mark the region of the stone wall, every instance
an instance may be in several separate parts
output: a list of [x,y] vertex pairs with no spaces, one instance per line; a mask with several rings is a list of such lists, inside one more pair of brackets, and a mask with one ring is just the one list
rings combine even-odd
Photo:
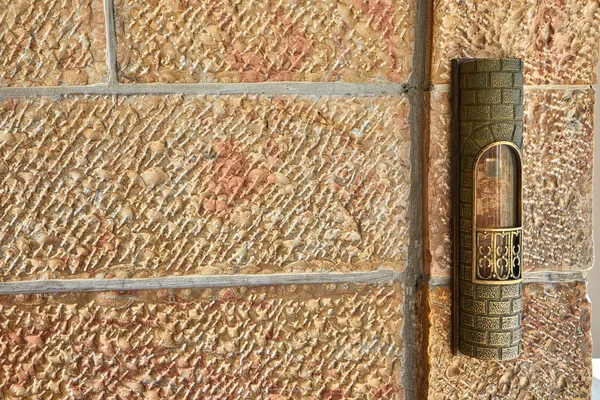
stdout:
[[[584,277],[592,265],[591,215],[594,89],[600,32],[599,0],[530,1],[384,0],[225,1],[165,0],[0,0],[0,313],[0,398],[332,399],[589,398],[591,382],[590,306]],[[449,67],[455,57],[521,57],[525,64],[524,139],[525,283],[523,305],[523,354],[518,360],[497,363],[452,356],[450,349],[450,291],[451,257]]]

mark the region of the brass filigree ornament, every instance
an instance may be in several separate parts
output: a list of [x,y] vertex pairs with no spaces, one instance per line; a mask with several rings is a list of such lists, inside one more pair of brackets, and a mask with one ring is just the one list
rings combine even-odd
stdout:
[[480,359],[495,360],[507,360],[519,357],[521,346],[522,281],[522,174],[523,66],[520,59],[463,59],[453,61],[453,131],[455,142],[453,159],[454,216],[455,233],[454,248],[454,351]]

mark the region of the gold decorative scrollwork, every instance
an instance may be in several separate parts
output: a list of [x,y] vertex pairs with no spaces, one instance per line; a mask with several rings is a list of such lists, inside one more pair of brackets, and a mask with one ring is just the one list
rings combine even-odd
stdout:
[[522,228],[506,228],[504,229],[476,229],[476,253],[475,257],[476,265],[475,272],[477,280],[494,281],[500,281],[517,280],[521,279],[522,268],[521,257],[521,252]]

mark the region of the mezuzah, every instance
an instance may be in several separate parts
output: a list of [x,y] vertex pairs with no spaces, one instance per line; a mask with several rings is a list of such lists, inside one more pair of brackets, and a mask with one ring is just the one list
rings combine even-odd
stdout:
[[522,175],[523,65],[520,59],[464,59],[453,61],[453,132],[455,141],[454,152],[454,224],[455,228],[454,247],[454,313],[455,345],[462,354],[486,360],[507,360],[515,358],[520,354],[522,298],[522,260],[523,244],[522,217]]

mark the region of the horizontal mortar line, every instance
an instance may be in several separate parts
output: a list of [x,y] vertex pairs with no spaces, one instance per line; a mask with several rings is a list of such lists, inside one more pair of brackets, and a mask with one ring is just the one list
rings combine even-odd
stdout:
[[[543,271],[539,272],[527,272],[523,273],[523,283],[549,283],[572,282],[579,282],[586,281],[587,271]],[[442,286],[446,286],[450,285],[452,281],[452,277],[431,277],[429,280],[429,287]]]
[[524,85],[524,90],[583,90],[592,89],[595,87],[591,84],[579,84],[577,85]]
[[430,287],[445,286],[450,286],[452,282],[452,278],[450,277],[431,277],[428,282]]
[[549,282],[553,283],[578,281],[579,282],[587,280],[587,271],[542,271],[538,272],[527,272],[523,273],[524,281],[526,283],[540,283]]
[[[547,85],[523,85],[524,90],[536,91],[537,90],[583,90],[592,89],[595,87],[591,84],[569,85],[558,85],[551,84]],[[431,91],[442,92],[448,92],[452,89],[450,84],[435,84],[431,86]]]
[[20,281],[0,283],[0,295],[51,293],[68,292],[126,291],[132,290],[173,289],[196,288],[198,289],[209,288],[237,287],[244,286],[248,287],[282,285],[321,284],[341,284],[345,283],[360,284],[374,284],[402,280],[404,274],[388,270],[378,270],[374,271],[346,273],[292,273],[288,274],[236,275],[174,276],[161,278],[119,279],[79,279]]
[[76,86],[28,87],[6,87],[0,88],[0,97],[56,96],[67,95],[162,95],[171,94],[194,95],[230,95],[234,94],[269,95],[362,95],[372,96],[381,95],[399,96],[405,94],[407,85],[402,83],[366,83],[326,82],[267,82],[263,83],[206,83],[184,84],[119,84]]

